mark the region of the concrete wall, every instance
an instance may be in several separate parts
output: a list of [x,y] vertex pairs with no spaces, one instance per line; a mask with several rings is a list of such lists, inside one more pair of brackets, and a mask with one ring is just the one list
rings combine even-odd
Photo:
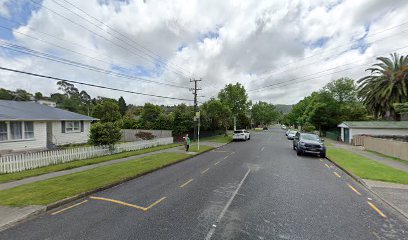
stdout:
[[46,139],[46,122],[34,122],[34,139],[20,140],[15,140],[1,141],[0,144],[0,152],[21,151],[38,150],[45,149],[47,140]]
[[62,133],[62,125],[61,121],[53,121],[52,124],[52,143],[56,145],[76,144],[85,143],[88,141],[90,132],[90,122],[88,121],[84,121],[84,131],[82,132]]
[[350,131],[350,138],[348,142],[351,143],[351,141],[354,135],[373,135],[371,136],[380,135],[408,135],[408,129],[367,129],[351,128]]
[[388,139],[375,138],[367,136],[365,136],[364,139],[364,146],[366,150],[369,150],[381,153],[390,156],[406,160],[408,160],[408,142],[397,141]]
[[122,129],[122,136],[121,141],[126,141],[124,142],[133,141],[138,141],[142,139],[136,137],[135,134],[137,134],[139,132],[148,132],[152,133],[155,137],[156,138],[163,138],[172,137],[172,131],[170,130],[152,130],[134,129]]

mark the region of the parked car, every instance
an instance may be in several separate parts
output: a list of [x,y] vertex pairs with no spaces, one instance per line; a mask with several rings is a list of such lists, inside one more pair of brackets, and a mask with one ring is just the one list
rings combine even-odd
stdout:
[[281,127],[284,131],[285,130],[287,129],[286,125],[282,125]]
[[233,139],[234,141],[237,140],[242,140],[247,141],[245,140],[250,140],[250,135],[249,131],[248,131],[244,129],[240,130],[235,130],[233,135]]
[[285,130],[285,136],[289,136],[288,135],[291,130],[289,128],[286,132]]
[[326,147],[324,144],[324,140],[320,139],[318,135],[309,133],[297,133],[294,138],[293,143],[293,149],[297,151],[297,155],[302,155],[306,153],[317,154],[322,158],[326,157]]
[[263,127],[263,130],[268,130],[268,127]]
[[289,131],[287,135],[287,139],[292,140],[293,140],[295,136],[298,132],[293,130],[292,130],[290,131]]

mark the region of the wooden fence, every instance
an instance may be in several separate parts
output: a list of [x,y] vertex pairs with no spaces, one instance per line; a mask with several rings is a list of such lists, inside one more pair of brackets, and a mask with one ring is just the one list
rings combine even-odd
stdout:
[[0,173],[9,173],[18,172],[50,165],[60,164],[76,160],[86,159],[118,153],[143,149],[146,148],[173,143],[173,137],[161,138],[152,140],[123,143],[115,145],[113,149],[109,149],[109,146],[95,146],[66,149],[45,151],[39,152],[0,156]]

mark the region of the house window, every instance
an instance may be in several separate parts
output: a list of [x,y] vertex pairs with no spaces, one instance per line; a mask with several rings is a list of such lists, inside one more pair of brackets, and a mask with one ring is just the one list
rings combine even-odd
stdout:
[[66,129],[65,128],[66,132],[65,130],[66,133],[75,132],[80,132],[80,122],[78,121],[68,121],[65,123]]
[[4,141],[9,139],[8,138],[7,123],[5,122],[0,122],[0,141]]
[[15,140],[17,140],[22,139],[23,135],[22,134],[22,122],[10,122],[10,139]]
[[30,139],[34,138],[34,127],[33,122],[24,122],[24,138],[26,139]]

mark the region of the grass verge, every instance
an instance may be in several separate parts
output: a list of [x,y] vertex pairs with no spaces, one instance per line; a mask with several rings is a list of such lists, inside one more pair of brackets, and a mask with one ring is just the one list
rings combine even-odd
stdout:
[[232,136],[228,135],[227,136],[222,135],[216,136],[204,139],[207,141],[221,143],[229,143],[233,141]]
[[61,164],[53,165],[48,166],[34,169],[16,173],[0,174],[0,183],[18,180],[26,178],[40,175],[48,173],[53,172],[71,169],[103,162],[118,159],[134,156],[142,154],[156,151],[170,148],[179,146],[182,144],[177,144],[173,144],[163,145],[139,150],[126,152],[115,154],[94,158],[79,160]]
[[0,191],[0,205],[16,206],[39,205],[47,205],[63,199],[72,196],[99,188],[112,184],[117,183],[130,178],[139,176],[152,171],[177,162],[187,159],[191,155],[180,153],[161,153],[148,156],[142,158],[121,163],[114,164],[76,173],[24,185],[9,189]]
[[366,179],[376,180],[404,184],[408,184],[408,172],[403,171],[377,162],[373,160],[367,158],[350,152],[344,149],[332,148],[328,148],[327,153],[327,157],[341,166],[352,173],[361,178]]

